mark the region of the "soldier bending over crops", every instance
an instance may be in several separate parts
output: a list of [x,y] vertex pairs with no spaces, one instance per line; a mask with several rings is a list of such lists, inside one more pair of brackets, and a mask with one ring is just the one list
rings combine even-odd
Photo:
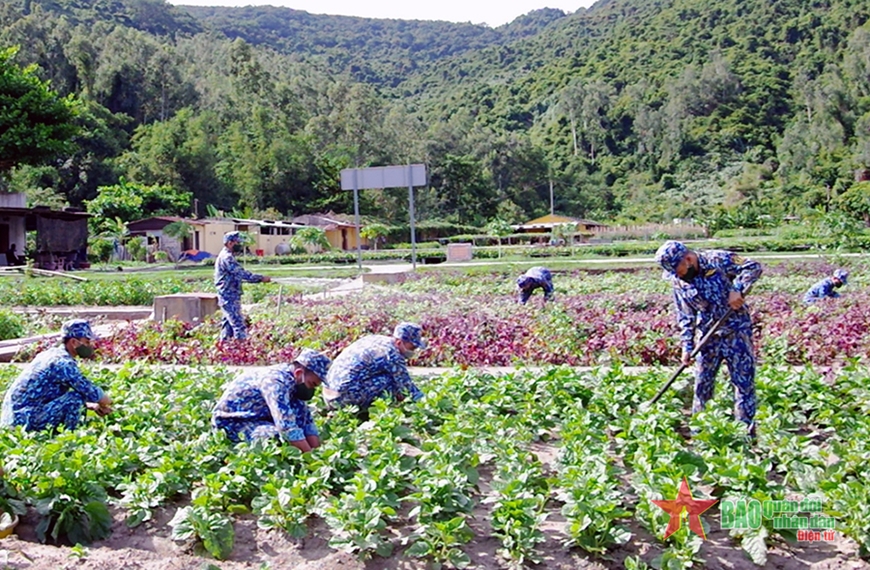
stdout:
[[837,269],[832,276],[823,279],[812,286],[804,295],[803,302],[809,304],[826,297],[833,298],[840,297],[840,294],[834,290],[847,284],[848,275],[848,271],[841,269]]
[[407,369],[406,359],[410,358],[417,348],[426,348],[426,343],[422,338],[420,325],[405,322],[396,326],[392,337],[383,335],[371,335],[361,338],[344,349],[336,359],[325,380],[324,397],[330,407],[354,405],[360,409],[362,419],[367,418],[367,410],[375,399],[391,396],[398,401],[404,400],[407,394],[415,401],[422,398],[423,394],[412,381]]
[[95,353],[91,342],[96,338],[87,320],[76,319],[64,323],[62,327],[62,344],[39,353],[30,364],[11,385],[4,397],[0,424],[8,426],[19,425],[30,431],[54,429],[62,425],[68,430],[76,429],[85,409],[91,409],[102,416],[111,412],[111,399],[103,391],[84,376],[79,369],[74,357],[90,358]]
[[213,411],[212,422],[215,428],[224,430],[232,441],[249,440],[260,438],[280,437],[304,452],[320,446],[319,435],[306,402],[312,398],[316,388],[326,376],[331,360],[316,350],[304,349],[290,365],[278,365],[263,369],[242,372],[227,386]]
[[525,305],[533,293],[537,288],[542,288],[544,292],[545,301],[552,300],[554,291],[551,272],[547,268],[541,267],[532,267],[523,275],[517,278],[517,284],[520,294],[519,302]]

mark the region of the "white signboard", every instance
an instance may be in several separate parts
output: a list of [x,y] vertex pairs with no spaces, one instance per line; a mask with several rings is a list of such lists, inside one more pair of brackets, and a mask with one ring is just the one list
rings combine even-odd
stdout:
[[411,164],[413,165],[397,166],[373,167],[354,169],[345,169],[341,171],[341,190],[354,190],[419,187],[427,185],[426,168],[425,164]]

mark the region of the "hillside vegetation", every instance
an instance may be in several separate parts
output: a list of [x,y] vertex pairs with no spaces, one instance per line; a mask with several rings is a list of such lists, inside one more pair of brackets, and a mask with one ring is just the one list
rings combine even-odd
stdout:
[[[338,172],[345,167],[414,162],[428,163],[431,183],[417,197],[419,219],[481,225],[496,217],[515,222],[548,212],[551,182],[558,213],[605,220],[658,221],[694,216],[715,227],[758,226],[786,216],[838,211],[858,221],[870,218],[870,7],[856,0],[606,0],[572,14],[540,9],[497,29],[479,25],[324,16],[273,7],[220,8],[174,7],[159,0],[18,0],[0,5],[0,45],[19,45],[18,64],[36,63],[56,91],[78,97],[80,132],[70,153],[42,166],[20,166],[5,181],[10,190],[28,192],[33,202],[80,204],[97,196],[100,187],[120,184],[172,190],[212,206],[277,217],[324,210],[351,211],[350,197],[338,189]],[[362,212],[397,225],[406,221],[406,192],[386,190],[364,193]]]

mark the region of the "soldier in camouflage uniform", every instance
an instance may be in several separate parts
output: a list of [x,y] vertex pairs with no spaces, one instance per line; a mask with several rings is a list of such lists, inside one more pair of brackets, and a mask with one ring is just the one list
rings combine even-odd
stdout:
[[312,398],[316,388],[326,376],[331,361],[320,352],[310,349],[303,349],[290,365],[283,364],[263,369],[241,372],[225,389],[213,412],[212,422],[215,428],[224,430],[232,441],[277,437],[287,441],[305,453],[319,446],[319,435],[306,402]]
[[242,282],[267,283],[271,281],[270,277],[251,273],[243,268],[235,258],[234,253],[240,253],[243,249],[240,232],[234,231],[225,234],[223,239],[224,247],[219,254],[215,263],[214,283],[218,291],[218,299],[223,315],[221,326],[220,340],[236,339],[243,340],[247,338],[247,327],[241,311]]
[[19,425],[29,432],[56,428],[62,425],[68,430],[74,430],[78,425],[85,409],[90,409],[103,416],[111,412],[111,400],[106,393],[83,375],[75,361],[74,356],[90,358],[94,351],[91,341],[96,338],[87,320],[76,319],[63,324],[61,345],[41,352],[10,386],[3,400],[0,424],[8,426]]
[[398,402],[408,397],[416,402],[424,395],[411,379],[407,367],[406,359],[410,358],[416,349],[427,347],[418,324],[404,322],[395,327],[393,336],[377,335],[365,336],[345,348],[335,360],[324,383],[324,398],[331,407],[354,405],[359,408],[363,419],[367,418],[366,411],[375,399],[390,397]]
[[672,283],[682,343],[682,360],[685,365],[690,363],[696,336],[703,337],[730,308],[734,311],[714,336],[699,352],[696,365],[693,413],[700,411],[712,397],[715,378],[723,360],[727,363],[731,380],[735,390],[735,417],[749,426],[750,432],[754,434],[754,417],[756,410],[755,381],[755,364],[750,315],[744,303],[744,296],[762,273],[761,264],[727,251],[693,252],[680,242],[670,241],[660,247],[655,258],[664,270],[663,277]]
[[532,267],[523,275],[517,278],[517,285],[520,294],[519,303],[526,304],[535,290],[539,288],[543,289],[545,301],[552,300],[554,290],[551,273],[547,268],[541,267]]
[[805,294],[803,300],[804,304],[810,304],[824,298],[837,298],[841,296],[835,289],[839,288],[847,284],[848,276],[848,271],[841,269],[837,269],[832,276],[823,279],[812,286]]

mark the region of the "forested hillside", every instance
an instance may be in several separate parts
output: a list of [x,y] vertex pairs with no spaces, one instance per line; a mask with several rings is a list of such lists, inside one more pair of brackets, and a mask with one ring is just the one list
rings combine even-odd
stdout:
[[[870,163],[870,5],[856,0],[604,0],[568,16],[557,10],[539,10],[497,29],[464,24],[317,16],[279,7],[213,8],[174,7],[159,0],[25,0],[0,5],[0,45],[19,45],[18,64],[36,63],[56,91],[77,96],[80,129],[70,153],[42,166],[20,166],[10,172],[5,183],[13,191],[27,191],[33,202],[79,204],[96,196],[100,186],[156,187],[221,208],[236,208],[285,216],[328,209],[350,211],[349,197],[338,189],[338,171],[349,166],[426,161],[432,181],[417,198],[420,218],[481,225],[497,216],[512,222],[549,211],[549,183],[553,183],[557,212],[605,220],[657,221],[689,216],[711,220],[717,227],[751,226],[786,216],[835,209],[861,219],[870,215]],[[404,191],[365,192],[363,212],[399,224],[407,217]]]
[[271,47],[284,54],[294,55],[312,63],[318,63],[336,72],[349,74],[353,79],[377,85],[395,87],[421,67],[450,57],[534,35],[552,22],[565,16],[560,10],[544,9],[532,12],[503,27],[494,29],[486,26],[433,21],[380,20],[352,17],[312,15],[302,11],[268,6],[251,6],[236,8],[187,6],[183,8],[212,30],[217,30],[231,39],[240,38],[254,45]]

